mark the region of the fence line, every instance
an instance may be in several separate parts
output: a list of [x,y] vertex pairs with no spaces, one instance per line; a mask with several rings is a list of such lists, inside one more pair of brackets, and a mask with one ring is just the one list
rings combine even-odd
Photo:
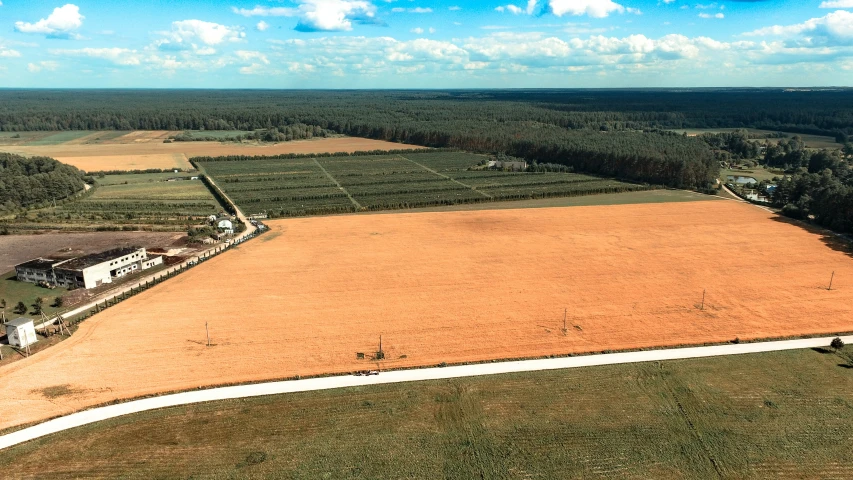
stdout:
[[77,308],[83,310],[72,315],[73,319],[67,319],[59,314],[34,327],[46,336],[50,336],[47,327],[56,324],[61,316],[68,326],[77,325],[90,317],[122,302],[184,272],[228,251],[232,248],[258,236],[267,230],[257,229],[253,232],[228,241],[224,244],[201,253],[195,257],[185,261],[174,267],[170,267],[151,278],[146,279],[121,291],[94,303],[87,311],[85,306]]

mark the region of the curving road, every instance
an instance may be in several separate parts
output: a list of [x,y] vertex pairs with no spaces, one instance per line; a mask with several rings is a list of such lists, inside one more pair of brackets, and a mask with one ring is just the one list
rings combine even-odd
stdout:
[[[220,400],[360,386],[500,374],[655,361],[659,361],[801,349],[828,346],[834,337],[806,339],[643,351],[547,359],[501,362],[438,368],[440,367],[386,372],[376,376],[340,376],[224,387],[192,391],[149,398],[87,410],[51,420],[0,437],[0,450],[48,435],[81,426],[126,415],[162,408]],[[852,335],[841,337],[845,343],[853,342]]]

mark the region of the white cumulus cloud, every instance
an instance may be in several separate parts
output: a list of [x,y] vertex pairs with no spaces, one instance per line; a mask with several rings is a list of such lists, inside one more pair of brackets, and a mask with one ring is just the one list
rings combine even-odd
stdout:
[[581,15],[587,15],[594,18],[601,18],[606,17],[611,13],[624,13],[625,7],[610,0],[549,0],[549,8],[552,13],[557,16],[570,15],[580,16]]
[[24,33],[43,34],[55,38],[75,38],[78,36],[72,32],[81,27],[85,17],[79,12],[79,7],[72,4],[67,4],[63,6],[55,8],[49,16],[34,23],[30,23],[21,21],[15,22],[15,29],[19,32]]
[[59,66],[57,62],[53,61],[43,61],[39,62],[33,63],[28,63],[27,68],[28,72],[36,73],[45,70],[51,71],[56,70]]
[[819,8],[827,9],[834,8],[853,8],[853,0],[828,0],[822,2],[819,6]]
[[820,17],[811,19],[799,24],[783,26],[777,25],[763,28],[743,34],[747,36],[778,36],[783,37],[808,36],[807,43],[812,44],[848,44],[853,43],[853,12],[839,10]]
[[507,11],[514,14],[520,14],[524,13],[528,15],[532,15],[536,10],[538,4],[538,0],[529,0],[525,8],[524,8],[511,4],[504,6],[499,6],[494,10],[501,12]]
[[192,19],[189,20],[177,21],[172,23],[172,29],[169,36],[176,42],[188,42],[199,41],[207,45],[217,45],[226,42],[235,42],[245,38],[245,33],[234,27],[230,27],[215,23]]
[[114,47],[112,48],[96,48],[70,49],[61,49],[49,50],[52,55],[79,57],[86,57],[102,59],[118,65],[127,66],[133,66],[140,65],[141,61],[140,55],[134,50],[123,48]]
[[298,0],[299,5],[295,8],[287,7],[271,7],[257,6],[251,9],[232,8],[235,13],[245,16],[271,16],[294,17],[300,18],[296,29],[302,31],[347,31],[352,30],[352,23],[376,23],[376,8],[370,1],[362,0]]
[[262,32],[267,30],[268,29],[270,25],[266,22],[265,21],[261,21],[256,24],[256,28],[257,30]]

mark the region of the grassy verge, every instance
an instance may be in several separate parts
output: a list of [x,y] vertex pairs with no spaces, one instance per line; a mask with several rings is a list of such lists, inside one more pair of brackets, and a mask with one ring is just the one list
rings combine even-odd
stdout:
[[[31,283],[16,281],[16,272],[13,271],[0,275],[0,300],[6,300],[5,314],[8,321],[21,316],[35,318],[33,305],[38,297],[43,299],[42,309],[48,316],[58,311],[65,310],[61,307],[54,307],[53,304],[57,297],[59,297],[68,292],[65,288],[48,289]],[[22,302],[27,308],[27,311],[22,313],[15,313],[13,312],[18,302]]]
[[[119,476],[133,478],[567,478],[686,478],[743,477],[790,478],[849,477],[853,472],[847,461],[849,447],[844,433],[853,427],[853,375],[848,367],[853,349],[839,353],[811,350],[508,375],[346,389],[221,402],[159,410],[76,429],[0,452],[0,465],[14,476],[48,478]],[[56,394],[78,395],[71,386]]]

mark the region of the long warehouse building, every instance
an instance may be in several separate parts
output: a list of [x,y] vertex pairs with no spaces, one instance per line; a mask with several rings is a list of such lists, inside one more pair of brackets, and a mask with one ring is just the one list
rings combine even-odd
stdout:
[[136,247],[124,247],[72,259],[64,260],[45,259],[41,258],[32,260],[16,266],[17,280],[32,283],[39,283],[43,282],[63,287],[92,289],[111,282],[115,279],[140,270],[144,270],[163,263],[163,256],[149,257],[145,249]]

